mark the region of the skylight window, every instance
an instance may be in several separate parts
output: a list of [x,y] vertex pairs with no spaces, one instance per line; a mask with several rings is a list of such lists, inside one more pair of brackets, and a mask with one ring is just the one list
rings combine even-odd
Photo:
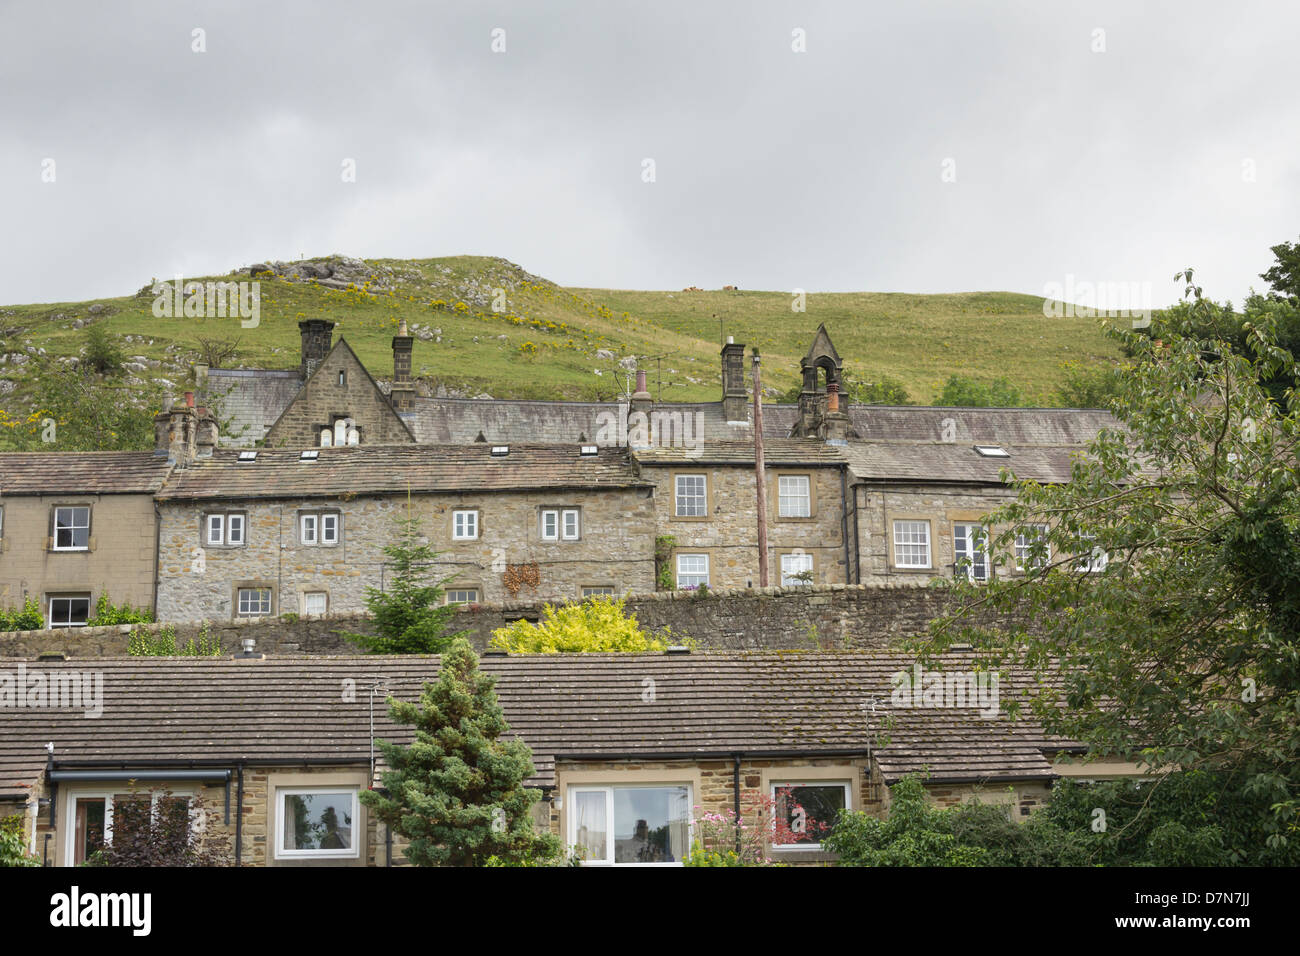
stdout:
[[598,453],[598,445],[582,445],[580,449],[580,454],[583,456],[596,456]]
[[258,455],[257,451],[240,451],[238,457],[238,461],[247,462],[255,461]]
[[508,455],[509,451],[509,445],[497,445],[491,447],[490,454],[494,457],[503,457]]
[[305,450],[300,453],[300,461],[314,461],[318,459],[319,452],[316,450]]
[[996,445],[975,445],[974,448],[978,454],[984,457],[1009,458],[1010,454],[1003,447]]

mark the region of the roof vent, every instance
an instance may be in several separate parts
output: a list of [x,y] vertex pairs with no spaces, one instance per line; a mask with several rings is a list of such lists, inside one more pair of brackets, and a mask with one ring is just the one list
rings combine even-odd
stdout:
[[975,445],[974,450],[981,456],[986,457],[1009,458],[1010,454],[1003,447],[996,445]]
[[258,455],[258,451],[240,451],[238,455],[238,461],[243,462],[248,462],[255,461]]
[[494,457],[506,457],[509,453],[509,445],[496,445],[491,447],[490,454]]
[[582,445],[580,449],[580,455],[588,457],[598,455],[598,445]]
[[676,655],[687,655],[691,653],[690,647],[683,645],[674,645],[666,648],[664,652],[665,654]]
[[319,452],[316,450],[305,450],[300,453],[300,461],[314,461],[318,459]]
[[256,652],[255,647],[255,639],[251,638],[243,638],[241,641],[241,651],[233,656],[236,659],[252,660],[265,658],[263,654]]
[[483,652],[482,657],[505,657],[509,656],[508,651],[496,648],[489,648]]
[[68,659],[63,652],[46,652],[41,654],[36,658],[38,662],[43,661],[64,661]]

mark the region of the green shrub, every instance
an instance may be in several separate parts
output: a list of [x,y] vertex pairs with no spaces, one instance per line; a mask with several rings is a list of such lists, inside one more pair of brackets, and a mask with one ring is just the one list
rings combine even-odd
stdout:
[[111,335],[103,322],[96,322],[86,328],[84,354],[84,361],[87,366],[100,374],[115,375],[123,370],[124,356],[116,338]]
[[125,624],[152,623],[154,618],[151,609],[137,609],[125,602],[120,606],[114,606],[109,599],[107,593],[101,593],[94,613],[87,622],[87,626],[107,626]]
[[23,825],[24,819],[21,814],[0,818],[0,867],[38,867],[42,865],[40,858],[27,852]]
[[207,657],[219,656],[222,652],[219,639],[209,635],[208,626],[204,622],[197,638],[191,638],[182,646],[178,647],[175,625],[166,625],[153,632],[138,629],[132,631],[129,637],[127,651],[129,656],[163,657],[172,656]]
[[0,631],[14,631],[43,629],[46,624],[37,599],[29,597],[21,608],[0,609]]

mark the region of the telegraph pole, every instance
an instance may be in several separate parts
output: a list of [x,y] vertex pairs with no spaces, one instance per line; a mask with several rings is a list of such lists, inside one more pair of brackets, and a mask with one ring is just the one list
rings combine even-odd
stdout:
[[759,587],[768,587],[767,513],[765,487],[765,472],[761,396],[761,379],[759,351],[756,347],[753,351],[753,362],[752,366],[754,397],[754,437],[757,507],[759,563]]

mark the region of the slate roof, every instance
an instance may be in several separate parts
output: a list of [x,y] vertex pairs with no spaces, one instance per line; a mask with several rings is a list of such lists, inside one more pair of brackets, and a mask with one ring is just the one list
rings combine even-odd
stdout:
[[16,452],[0,454],[0,496],[67,494],[152,494],[161,488],[170,468],[166,455],[156,455],[152,452]]
[[[742,752],[758,756],[874,755],[889,783],[910,770],[928,769],[933,782],[1049,779],[1055,776],[1045,754],[1068,745],[1046,736],[1034,721],[983,717],[974,709],[891,708],[891,675],[912,668],[912,658],[892,652],[762,653],[535,655],[482,658],[481,668],[496,677],[498,694],[512,730],[532,747],[537,774],[532,785],[553,785],[555,762],[567,759],[718,759]],[[114,658],[23,663],[28,674],[85,669],[103,673],[103,716],[87,719],[82,711],[0,707],[0,797],[18,797],[37,779],[46,765],[46,742],[53,742],[56,766],[64,768],[168,766],[181,763],[333,761],[363,764],[369,759],[369,691],[381,678],[393,696],[415,700],[424,681],[436,678],[438,657],[355,656],[251,660],[163,658]],[[393,725],[377,698],[376,736],[409,744],[410,729]],[[1031,691],[1027,677],[1014,675],[1000,687],[1002,697]],[[952,654],[944,659],[949,670],[973,667],[971,655]],[[343,699],[346,680],[356,681],[354,700]],[[5,661],[0,674],[14,675],[19,662]],[[874,743],[882,732],[889,737],[883,748]]]
[[1021,479],[1030,479],[1044,483],[1063,483],[1070,481],[1072,462],[1086,450],[1082,447],[1056,447],[1000,445],[1010,457],[986,457],[979,454],[972,443],[925,444],[898,442],[853,442],[844,448],[854,477],[865,480],[893,481],[972,482],[987,484],[1001,484],[1000,471],[1005,468]]
[[625,448],[602,448],[595,456],[581,457],[579,445],[509,445],[508,456],[493,457],[490,445],[480,443],[460,446],[410,445],[319,448],[316,460],[301,460],[301,450],[259,449],[255,461],[240,461],[238,450],[217,450],[210,459],[203,459],[175,472],[158,497],[163,500],[283,498],[372,493],[441,492],[524,490],[534,488],[621,488],[647,484],[636,477]]
[[263,437],[301,390],[303,379],[298,369],[280,370],[246,369],[209,369],[207,384],[200,391],[198,404],[212,408],[223,422],[220,444],[224,447],[251,447]]
[[[629,405],[615,402],[566,402],[490,399],[460,399],[416,397],[410,423],[418,442],[450,443],[471,443],[481,434],[486,441],[496,443],[523,440],[550,443],[567,443],[596,440],[604,422],[625,420]],[[658,410],[691,416],[692,428],[698,419],[706,440],[753,440],[750,424],[732,425],[723,418],[721,402],[703,403],[660,404]]]
[[[993,408],[863,405],[849,405],[848,414],[853,428],[861,440],[899,442],[938,442],[950,434],[956,443],[999,442],[1018,445],[1083,446],[1090,442],[1103,427],[1117,427],[1117,422],[1108,411],[1089,409],[1035,408]],[[786,436],[798,418],[797,405],[764,405],[764,436]]]
[[[640,463],[652,465],[673,464],[753,464],[755,456],[753,441],[705,441],[697,450],[681,447],[654,447],[634,450],[633,454]],[[846,460],[843,446],[829,445],[823,442],[800,439],[773,438],[764,440],[764,461],[767,466],[794,464],[805,466],[838,466]]]

